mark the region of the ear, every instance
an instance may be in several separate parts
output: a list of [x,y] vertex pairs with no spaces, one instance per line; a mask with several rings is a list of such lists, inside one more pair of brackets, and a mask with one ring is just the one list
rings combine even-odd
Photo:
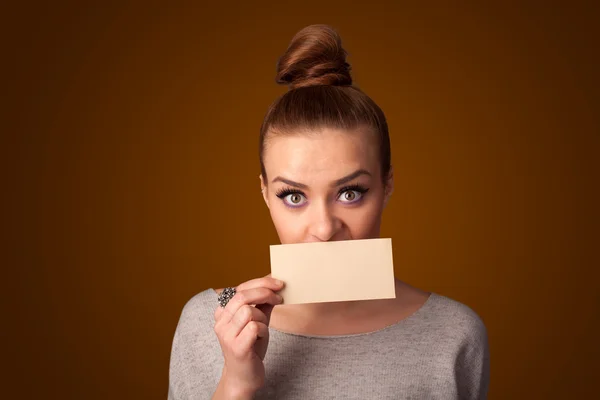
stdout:
[[384,197],[384,207],[386,206],[394,190],[393,168],[392,166],[391,166],[390,165],[390,170],[386,181]]
[[262,196],[263,196],[263,199],[268,208],[269,208],[269,203],[267,193],[267,187],[263,178],[262,174],[259,174],[260,183]]

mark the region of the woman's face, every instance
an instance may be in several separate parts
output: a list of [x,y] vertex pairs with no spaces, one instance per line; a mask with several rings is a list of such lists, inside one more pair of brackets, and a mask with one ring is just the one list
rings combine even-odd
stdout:
[[261,176],[261,187],[275,227],[282,244],[322,241],[331,241],[374,238],[379,237],[381,214],[393,187],[391,173],[386,185],[382,183],[378,148],[374,135],[362,130],[342,131],[324,129],[319,132],[299,133],[269,137],[263,160],[268,179],[266,183]]

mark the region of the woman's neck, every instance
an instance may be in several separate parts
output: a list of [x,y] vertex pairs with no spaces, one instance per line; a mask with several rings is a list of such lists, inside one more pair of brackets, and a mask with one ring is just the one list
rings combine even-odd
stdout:
[[271,327],[277,330],[290,333],[324,335],[334,335],[370,332],[395,323],[416,311],[427,299],[427,293],[414,288],[400,281],[396,281],[396,298],[359,301],[336,302],[281,305],[275,307],[271,316]]

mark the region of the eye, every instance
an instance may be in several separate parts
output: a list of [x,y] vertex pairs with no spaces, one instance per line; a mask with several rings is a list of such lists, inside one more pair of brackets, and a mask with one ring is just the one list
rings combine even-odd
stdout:
[[305,200],[302,194],[298,193],[293,193],[286,196],[284,196],[284,202],[285,202],[293,206],[298,206],[302,204],[303,199]]
[[289,188],[285,188],[280,190],[275,194],[278,198],[282,199],[285,204],[290,207],[299,207],[303,205],[306,199],[303,193],[297,190]]
[[345,203],[351,203],[357,201],[363,195],[357,191],[353,190],[349,190],[344,192],[340,195],[340,200]]
[[339,193],[340,193],[338,198],[344,203],[354,203],[360,201],[365,193],[369,190],[361,186],[355,185],[357,186],[346,187],[341,189]]

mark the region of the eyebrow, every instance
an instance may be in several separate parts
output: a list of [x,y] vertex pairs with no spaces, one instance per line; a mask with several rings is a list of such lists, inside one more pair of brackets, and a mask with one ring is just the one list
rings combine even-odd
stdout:
[[[363,169],[360,169],[348,175],[333,182],[331,185],[333,187],[339,186],[352,180],[362,175],[366,175],[371,176],[369,172]],[[307,185],[300,183],[278,176],[272,180],[272,183],[278,182],[282,182],[287,184],[291,186],[303,189],[307,189],[308,187]]]

